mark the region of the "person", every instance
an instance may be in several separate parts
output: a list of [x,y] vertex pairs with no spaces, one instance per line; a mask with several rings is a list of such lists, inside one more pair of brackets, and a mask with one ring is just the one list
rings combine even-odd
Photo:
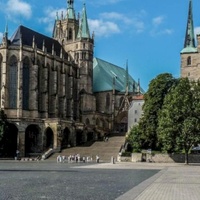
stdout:
[[20,153],[18,149],[16,151],[16,157],[18,161],[19,159],[19,155]]
[[96,162],[99,163],[99,159],[100,159],[98,155],[96,157]]

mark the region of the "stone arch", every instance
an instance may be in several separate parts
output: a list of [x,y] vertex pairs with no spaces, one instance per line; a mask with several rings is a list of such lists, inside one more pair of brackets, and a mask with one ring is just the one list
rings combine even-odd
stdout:
[[54,140],[54,134],[51,128],[49,127],[48,127],[45,132],[45,142],[46,140],[45,145],[45,149],[53,148]]
[[87,133],[87,139],[88,143],[89,141],[93,141],[94,139],[94,132],[91,132],[91,131]]
[[32,124],[28,126],[25,131],[25,156],[36,156],[40,155],[40,154],[42,151],[43,150],[42,145],[42,136],[40,128],[36,125]]
[[66,127],[63,131],[62,141],[61,144],[61,148],[63,149],[68,147],[71,146],[71,142],[70,139],[71,133],[68,127]]
[[78,146],[82,144],[83,142],[83,131],[81,130],[77,130],[76,133],[76,145]]
[[8,125],[7,123],[7,129],[0,143],[0,156],[3,157],[10,157],[14,158],[16,155],[16,150],[18,149],[17,144],[18,131],[17,127],[13,124],[9,123]]

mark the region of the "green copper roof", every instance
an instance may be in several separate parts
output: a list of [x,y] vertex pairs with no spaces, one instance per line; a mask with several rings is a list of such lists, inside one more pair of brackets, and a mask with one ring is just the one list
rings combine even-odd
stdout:
[[190,0],[189,3],[189,7],[188,16],[187,25],[185,38],[184,49],[180,52],[183,53],[188,53],[195,52],[197,51],[195,47],[195,41],[194,32],[193,19],[192,4],[192,0]]
[[73,5],[74,4],[74,0],[67,0],[68,5],[67,10],[66,18],[69,19],[75,19],[75,13]]
[[87,18],[86,7],[84,3],[83,12],[82,10],[82,15],[79,27],[79,31],[78,32],[77,38],[90,38],[90,34]]
[[[100,59],[96,58],[94,58],[93,63],[93,91],[96,92],[108,91],[113,90],[113,82],[115,79],[115,90],[121,92],[125,92],[126,87],[126,83],[128,80],[128,86],[129,92],[133,92],[133,88],[137,89],[138,85],[136,82],[129,74],[127,75],[128,70],[117,66],[115,65]],[[141,89],[141,93],[144,93],[144,91],[145,90]],[[128,75],[128,79],[127,77]]]
[[182,49],[181,53],[193,53],[197,52],[197,48],[193,47],[187,47],[183,49]]

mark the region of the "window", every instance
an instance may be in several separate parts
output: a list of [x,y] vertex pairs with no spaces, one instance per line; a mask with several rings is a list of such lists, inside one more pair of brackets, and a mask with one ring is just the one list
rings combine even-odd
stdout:
[[137,110],[135,110],[135,114],[137,114]]
[[28,110],[29,108],[29,79],[30,81],[29,75],[30,77],[29,70],[29,61],[28,57],[26,57],[23,62],[23,102],[22,107],[24,110]]
[[70,27],[68,34],[68,39],[71,40],[73,39],[72,29]]
[[110,104],[110,95],[111,94],[107,93],[106,98],[106,110],[109,110]]
[[17,106],[17,58],[14,56],[13,55],[10,59],[9,64],[9,68],[8,81],[9,79],[8,86],[9,103],[9,108],[16,108]]
[[191,57],[190,55],[187,59],[187,65],[191,65]]

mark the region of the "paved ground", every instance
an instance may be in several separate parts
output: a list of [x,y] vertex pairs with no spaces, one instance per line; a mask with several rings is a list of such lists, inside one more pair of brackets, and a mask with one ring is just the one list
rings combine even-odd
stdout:
[[196,200],[200,199],[200,166],[195,165],[173,164],[141,163],[119,163],[113,164],[109,163],[91,164],[75,164],[48,162],[49,161],[39,162],[2,161],[0,161],[0,200],[36,200],[40,199],[63,200],[148,200]]

